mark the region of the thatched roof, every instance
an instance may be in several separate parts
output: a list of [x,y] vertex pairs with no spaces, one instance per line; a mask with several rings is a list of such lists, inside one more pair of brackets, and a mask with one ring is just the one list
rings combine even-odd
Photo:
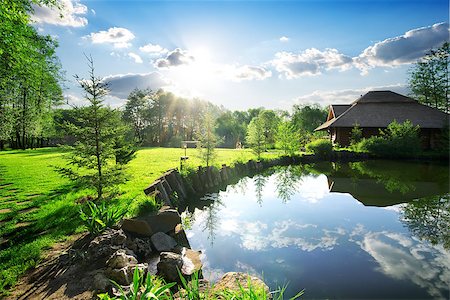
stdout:
[[347,109],[351,107],[351,105],[349,104],[344,104],[346,105],[339,104],[341,105],[331,105],[330,108],[333,111],[334,117],[338,117],[339,116],[347,110]]
[[409,119],[414,125],[418,125],[422,128],[442,128],[449,123],[449,115],[434,108],[420,104],[414,99],[389,91],[371,91],[354,101],[345,111],[338,114],[336,112],[345,108],[345,106],[337,106],[333,105],[329,108],[334,110],[335,117],[327,121],[314,130],[323,130],[334,127],[354,127],[356,123],[362,128],[366,127],[385,128],[394,120],[401,123]]

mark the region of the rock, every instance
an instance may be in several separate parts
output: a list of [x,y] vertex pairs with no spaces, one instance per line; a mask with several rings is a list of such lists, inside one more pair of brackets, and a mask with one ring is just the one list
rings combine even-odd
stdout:
[[180,282],[179,274],[178,271],[180,271],[183,276],[188,277],[197,271],[201,271],[202,263],[200,257],[201,252],[185,248],[181,248],[181,254],[170,252],[162,252],[160,255],[160,260],[157,266],[158,274],[162,276],[168,282]]
[[128,265],[122,268],[118,269],[114,269],[110,268],[106,269],[105,273],[107,277],[121,285],[129,285],[132,283],[133,279],[133,275],[136,268],[138,268],[143,274],[144,275],[148,268],[147,264],[138,264],[134,265]]
[[149,237],[154,233],[148,223],[143,220],[135,219],[124,219],[121,228],[126,231],[132,233],[142,236],[146,236]]
[[160,261],[157,265],[158,274],[162,276],[167,282],[180,282],[178,271],[182,269],[183,262],[182,255],[170,252],[162,252],[160,255]]
[[91,241],[88,247],[88,253],[89,259],[101,263],[103,260],[103,263],[116,251],[121,248],[127,239],[125,234],[122,230],[108,229],[99,236]]
[[185,232],[181,224],[178,224],[175,228],[173,235],[174,238],[178,245],[183,246],[181,247],[191,248]]
[[156,215],[151,215],[142,219],[147,223],[151,229],[153,233],[162,232],[166,233],[171,231],[175,228],[177,224],[181,223],[181,217],[176,209],[171,209],[167,207],[162,207]]
[[143,260],[152,255],[152,250],[151,243],[149,239],[133,238],[131,238],[127,240],[126,244],[125,244],[127,248],[133,251],[140,260]]
[[240,286],[247,290],[248,288],[248,282],[249,280],[253,288],[260,289],[264,289],[267,296],[267,299],[271,299],[269,287],[260,279],[256,277],[248,275],[244,273],[236,272],[229,272],[224,274],[222,278],[216,283],[212,289],[212,293],[218,293],[225,290],[230,290],[238,292],[240,291]]
[[177,244],[177,243],[174,238],[162,232],[158,232],[151,236],[151,241],[155,250],[158,252],[166,252],[172,250]]
[[192,275],[195,271],[200,271],[202,267],[202,263],[200,258],[201,252],[199,251],[195,251],[190,249],[184,248],[182,252],[182,260],[183,264],[181,270],[183,275]]
[[138,264],[138,262],[136,258],[132,255],[132,251],[127,251],[123,249],[120,249],[115,252],[106,263],[107,267],[111,268],[112,269],[119,269],[125,267],[129,265],[134,265]]
[[107,278],[103,272],[99,272],[95,274],[93,278],[93,285],[96,290],[104,292],[107,291],[111,284],[110,280]]

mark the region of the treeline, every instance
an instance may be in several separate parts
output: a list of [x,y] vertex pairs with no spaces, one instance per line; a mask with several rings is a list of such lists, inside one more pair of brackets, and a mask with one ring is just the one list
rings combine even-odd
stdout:
[[[18,0],[16,1],[0,1],[0,8],[0,149],[3,149],[7,142],[10,148],[23,149],[47,145],[49,139],[54,136],[53,115],[53,107],[62,101],[62,92],[60,82],[62,77],[60,63],[55,53],[57,42],[47,35],[40,35],[30,24],[31,2],[27,0]],[[55,5],[56,1],[48,0],[36,1],[32,3],[50,5]]]
[[296,143],[300,144],[303,139],[305,144],[313,134],[313,130],[326,119],[327,111],[317,105],[293,106],[292,112],[281,110],[269,110],[262,108],[254,108],[244,111],[230,111],[206,101],[196,99],[190,100],[177,96],[172,93],[161,90],[156,91],[135,89],[129,96],[123,111],[123,120],[131,126],[134,138],[137,143],[144,146],[161,146],[180,147],[183,141],[195,141],[201,139],[200,134],[205,126],[208,117],[213,117],[214,132],[218,140],[217,146],[231,148],[247,146],[252,143],[248,136],[248,130],[252,128],[251,124],[257,122],[261,127],[262,134],[261,139],[265,149],[277,147],[277,138],[280,124],[288,123],[289,130],[299,134]]

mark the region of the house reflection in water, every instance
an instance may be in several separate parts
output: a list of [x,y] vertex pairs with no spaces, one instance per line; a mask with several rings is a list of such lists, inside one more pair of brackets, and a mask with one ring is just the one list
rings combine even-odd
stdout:
[[386,162],[382,161],[367,162],[351,163],[347,165],[342,165],[327,174],[328,184],[330,192],[343,193],[347,193],[351,195],[366,206],[373,206],[384,207],[409,202],[413,200],[428,197],[448,194],[449,190],[449,177],[448,172],[440,172],[440,165],[431,165],[425,168],[417,169],[411,169],[418,165],[402,163],[397,172],[392,172],[390,168],[384,168]]

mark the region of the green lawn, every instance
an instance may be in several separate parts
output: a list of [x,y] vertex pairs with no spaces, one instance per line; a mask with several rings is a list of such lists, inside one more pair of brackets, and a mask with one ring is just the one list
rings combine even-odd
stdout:
[[[0,152],[0,244],[2,244],[0,252],[0,296],[16,282],[17,278],[25,272],[28,268],[36,265],[41,257],[43,251],[56,241],[62,240],[72,234],[86,230],[81,223],[78,215],[79,207],[78,200],[92,193],[88,190],[79,190],[67,179],[63,178],[53,170],[55,166],[61,166],[65,164],[61,150],[57,148],[46,148],[34,150]],[[154,199],[144,196],[143,189],[168,169],[179,167],[180,156],[184,156],[184,150],[177,148],[143,148],[137,152],[136,158],[128,166],[129,181],[119,187],[118,196],[109,202],[110,205],[128,209],[128,217],[136,214],[140,205],[147,203],[150,209],[155,206]],[[246,161],[255,157],[251,150],[217,149],[217,157],[215,164],[219,166],[224,163],[229,165],[236,161]],[[186,166],[195,167],[202,164],[197,155],[197,149],[187,149],[188,160]],[[264,154],[264,158],[276,157],[278,152]]]

